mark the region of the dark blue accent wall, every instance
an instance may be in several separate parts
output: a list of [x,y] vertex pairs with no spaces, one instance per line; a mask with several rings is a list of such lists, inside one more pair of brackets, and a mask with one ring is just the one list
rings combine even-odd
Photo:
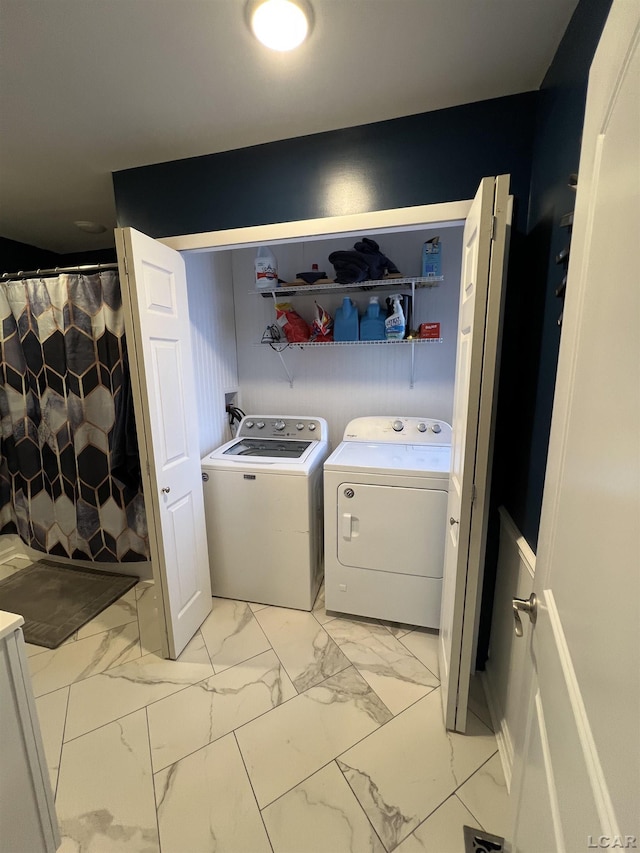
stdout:
[[[510,469],[516,464],[516,476],[508,480],[504,499],[514,520],[531,546],[536,550],[561,330],[558,321],[564,303],[554,295],[566,269],[555,262],[556,255],[570,242],[570,231],[560,226],[561,217],[574,209],[575,192],[569,188],[569,175],[578,171],[589,70],[612,0],[580,0],[541,87],[537,114],[527,229],[527,286],[521,292],[519,343],[511,348],[509,357],[520,366],[524,380],[520,400],[518,421],[512,430],[528,453],[515,453],[508,462]],[[505,414],[506,425],[513,420]]]
[[537,544],[561,330],[558,321],[564,303],[554,295],[567,268],[554,262],[557,255],[570,241],[570,231],[560,226],[561,216],[574,210],[575,194],[569,187],[569,175],[578,171],[589,70],[612,0],[580,0],[543,82],[538,99],[526,239],[517,254],[518,269],[510,267],[502,357],[490,517],[477,660],[480,669],[487,659],[499,539],[498,505],[504,505],[535,552]]
[[107,249],[61,254],[9,239],[0,236],[0,274],[40,269],[70,266],[76,264],[108,263],[117,261],[115,249]]
[[513,190],[520,202],[519,227],[525,228],[537,93],[527,93],[438,111],[220,153],[123,171],[113,174],[118,225],[131,226],[153,237],[176,235],[473,198],[481,177],[510,172]]

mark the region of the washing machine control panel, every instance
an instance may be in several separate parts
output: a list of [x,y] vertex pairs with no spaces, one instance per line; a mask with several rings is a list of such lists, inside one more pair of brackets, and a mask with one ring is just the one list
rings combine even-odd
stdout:
[[389,442],[407,445],[420,444],[434,444],[451,445],[451,426],[444,421],[426,418],[414,417],[393,417],[373,416],[353,419],[347,426],[343,437],[343,441],[382,442]]
[[291,417],[285,416],[258,416],[252,415],[246,417],[242,420],[236,437],[248,437],[259,433],[261,438],[300,439],[306,436],[316,441],[327,439],[327,423],[321,418],[311,418],[296,416]]

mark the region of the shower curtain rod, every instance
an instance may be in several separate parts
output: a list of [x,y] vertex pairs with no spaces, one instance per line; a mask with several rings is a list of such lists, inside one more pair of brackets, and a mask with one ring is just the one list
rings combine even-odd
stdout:
[[32,277],[41,277],[58,275],[62,273],[78,273],[111,269],[118,269],[118,263],[100,263],[99,264],[63,267],[58,267],[51,269],[42,269],[27,271],[21,271],[14,273],[3,273],[0,277],[0,281],[17,280]]

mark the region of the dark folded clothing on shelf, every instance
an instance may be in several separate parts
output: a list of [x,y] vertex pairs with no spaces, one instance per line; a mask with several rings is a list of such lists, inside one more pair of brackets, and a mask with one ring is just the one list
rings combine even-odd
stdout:
[[336,273],[336,282],[340,284],[349,284],[367,280],[371,277],[369,263],[366,256],[356,251],[337,251],[330,254],[328,259],[335,269]]

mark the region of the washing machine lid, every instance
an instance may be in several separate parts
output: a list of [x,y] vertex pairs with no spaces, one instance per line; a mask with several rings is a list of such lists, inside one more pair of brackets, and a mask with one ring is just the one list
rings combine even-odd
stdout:
[[397,473],[406,476],[416,476],[448,480],[450,471],[451,445],[425,445],[378,443],[373,443],[354,441],[347,441],[341,443],[324,463],[325,470],[340,471],[356,471],[368,473]]
[[258,439],[236,439],[226,443],[201,459],[202,470],[234,470],[246,473],[258,471],[306,476],[324,461],[328,453],[327,441],[290,441]]
[[251,438],[243,438],[231,443],[221,454],[225,456],[238,456],[273,459],[278,458],[299,459],[303,457],[307,449],[311,446],[312,442],[308,441]]

